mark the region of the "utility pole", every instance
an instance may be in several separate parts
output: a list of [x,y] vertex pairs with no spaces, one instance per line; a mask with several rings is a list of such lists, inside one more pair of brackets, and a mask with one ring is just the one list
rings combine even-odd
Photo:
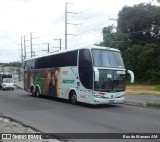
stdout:
[[50,51],[49,45],[51,44],[47,43],[48,47],[48,54]]
[[55,40],[59,40],[60,47],[59,47],[61,51],[62,46],[61,48],[61,43],[62,39],[53,39]]
[[21,64],[18,68],[18,77],[20,82],[21,78],[22,76],[23,78],[23,72],[21,72],[21,69],[23,69],[23,37],[21,35]]
[[24,35],[23,39],[24,37],[24,61],[26,58],[26,48],[25,41],[26,43],[25,37]]
[[41,43],[43,44],[47,44],[48,45],[47,48],[48,46],[47,50],[43,50],[43,51],[47,51],[49,53],[50,52],[50,48],[49,47],[50,43]]
[[65,48],[67,51],[67,35],[74,35],[72,34],[68,34],[67,31],[67,24],[70,24],[75,25],[77,24],[68,23],[67,18],[67,14],[70,14],[68,13],[72,14],[76,14],[78,13],[68,12],[67,7],[68,4],[72,4],[74,3],[69,3],[65,2]]
[[23,44],[22,35],[21,38],[21,61],[23,64]]
[[30,41],[31,53],[31,59],[33,55],[32,54],[33,51],[32,46],[32,31],[30,34]]
[[[31,59],[33,56],[33,39],[36,39],[38,38],[33,38],[32,35],[32,34],[36,32],[30,32],[30,42],[31,54]],[[35,43],[34,45],[36,45]]]
[[32,57],[35,57],[35,51],[32,52]]
[[22,36],[24,37],[24,60],[25,60],[27,56],[27,52],[26,47],[30,47],[28,46],[26,46],[26,41],[30,41],[25,39],[27,38],[26,37],[27,35]]
[[65,49],[67,49],[67,1],[65,4]]

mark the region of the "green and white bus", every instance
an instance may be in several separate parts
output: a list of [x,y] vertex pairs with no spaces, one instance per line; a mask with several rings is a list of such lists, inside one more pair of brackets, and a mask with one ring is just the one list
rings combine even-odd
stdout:
[[105,47],[94,46],[89,48],[83,48],[57,52],[48,54],[49,55],[34,58],[24,61],[24,89],[29,92],[33,95],[39,97],[42,95],[44,95],[66,99],[68,99],[74,104],[80,102],[97,105],[98,104],[119,103],[123,103],[125,99],[125,82],[126,70],[124,66],[120,51],[116,49]]

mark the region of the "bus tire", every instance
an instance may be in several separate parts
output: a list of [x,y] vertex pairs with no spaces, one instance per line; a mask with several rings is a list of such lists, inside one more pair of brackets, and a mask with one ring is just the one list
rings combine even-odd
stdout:
[[72,104],[76,105],[77,103],[77,95],[75,91],[71,91],[70,94],[70,100]]
[[35,91],[33,89],[31,92],[32,96],[34,96],[35,98],[36,94],[35,96]]
[[41,97],[41,95],[39,89],[37,88],[35,92],[35,96],[39,98]]
[[31,91],[30,91],[33,97],[34,96],[35,98],[36,94],[35,96],[35,90],[33,86],[31,87]]

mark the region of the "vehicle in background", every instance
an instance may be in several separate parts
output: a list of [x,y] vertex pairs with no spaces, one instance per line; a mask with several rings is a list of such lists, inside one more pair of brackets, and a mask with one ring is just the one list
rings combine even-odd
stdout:
[[124,66],[122,56],[121,58],[121,53],[119,50],[107,47],[98,47],[97,46],[93,47],[76,49],[68,51],[61,51],[56,53],[52,53],[48,55],[34,58],[24,61],[24,90],[31,92],[33,96],[41,97],[39,95],[46,95],[70,100],[74,105],[77,102],[81,102],[91,104],[104,104],[123,103],[125,99],[125,85],[126,85],[125,81],[127,72]]
[[14,80],[11,78],[4,78],[2,82],[2,86],[1,89],[4,90],[14,90]]
[[[6,81],[5,79],[7,78],[8,82],[12,82],[12,80],[14,85],[13,76],[13,74],[9,73],[0,73],[0,89],[7,88],[3,86],[7,83],[4,84],[4,79],[6,83]],[[11,89],[15,89],[12,87],[12,83],[9,83],[9,84],[11,87]]]

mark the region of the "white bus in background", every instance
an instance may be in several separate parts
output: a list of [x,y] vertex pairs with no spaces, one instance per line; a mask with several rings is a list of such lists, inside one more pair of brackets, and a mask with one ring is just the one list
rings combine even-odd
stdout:
[[68,99],[74,104],[81,102],[95,105],[98,104],[104,104],[123,103],[125,99],[125,85],[126,70],[124,66],[120,51],[116,49],[105,47],[101,47],[96,46],[88,48],[87,47],[73,50],[61,51],[59,52],[51,53],[48,55],[30,59],[24,61],[24,89],[27,91],[32,93],[32,95],[39,97],[42,95],[44,95],[66,99]]

